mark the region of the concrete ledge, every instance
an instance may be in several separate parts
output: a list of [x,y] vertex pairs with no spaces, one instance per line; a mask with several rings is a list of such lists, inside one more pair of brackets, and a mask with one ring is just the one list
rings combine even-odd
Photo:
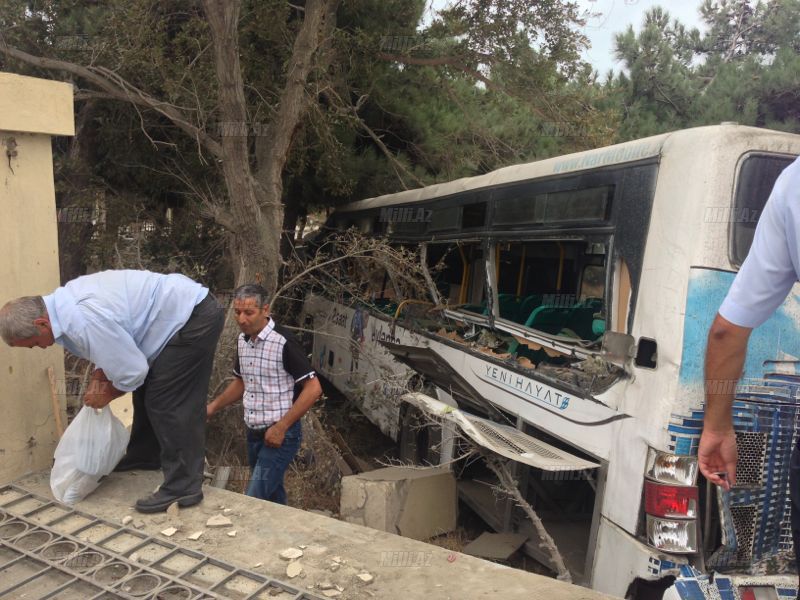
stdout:
[[[287,562],[279,557],[280,552],[290,547],[305,546],[302,559],[303,574],[290,581],[299,588],[312,588],[323,581],[343,587],[342,600],[374,598],[390,600],[407,598],[450,599],[590,600],[610,597],[593,591],[405,538],[311,513],[258,500],[216,488],[205,488],[205,501],[198,506],[181,510],[175,519],[162,515],[138,515],[132,508],[134,501],[154,489],[161,481],[161,474],[150,472],[114,473],[86,500],[75,507],[109,521],[121,522],[127,514],[142,522],[142,531],[155,537],[170,524],[180,529],[169,541],[285,581]],[[16,481],[20,486],[38,495],[50,497],[49,472],[40,472]],[[234,524],[230,527],[210,528],[205,525],[209,517],[219,513],[221,505],[230,510],[228,517]],[[356,576],[366,571],[375,578],[369,584]],[[188,539],[189,534],[203,530],[203,535],[196,541]],[[335,571],[330,568],[334,557],[340,557],[341,564]],[[237,531],[235,538],[226,535],[232,528]]]
[[73,99],[73,89],[71,84],[0,72],[0,131],[74,136]]

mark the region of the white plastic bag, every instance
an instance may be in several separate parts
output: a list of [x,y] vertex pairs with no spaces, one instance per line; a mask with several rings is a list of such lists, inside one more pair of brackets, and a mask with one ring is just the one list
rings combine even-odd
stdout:
[[83,407],[67,428],[60,441],[54,455],[55,461],[51,471],[50,482],[52,492],[56,499],[70,505],[82,500],[97,487],[101,478],[111,473],[124,454],[129,440],[130,433],[108,407],[98,410],[87,407]]

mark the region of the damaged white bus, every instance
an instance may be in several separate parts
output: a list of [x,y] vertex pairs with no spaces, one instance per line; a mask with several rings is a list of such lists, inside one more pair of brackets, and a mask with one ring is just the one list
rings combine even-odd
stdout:
[[[327,227],[386,237],[394,244],[417,247],[428,270],[429,303],[398,298],[384,278],[369,306],[318,295],[307,297],[305,310],[314,327],[313,364],[387,435],[399,441],[405,457],[423,463],[448,463],[459,452],[459,434],[513,460],[520,491],[539,514],[577,583],[615,595],[637,598],[794,598],[797,592],[789,519],[789,457],[800,422],[800,309],[796,290],[773,317],[753,333],[734,411],[740,454],[737,487],[722,496],[699,476],[695,457],[703,418],[703,364],[707,330],[750,245],[758,216],[779,173],[800,153],[800,136],[729,124],[670,133],[610,147],[504,168],[484,175],[352,203],[334,212]],[[524,550],[547,564],[533,530],[519,509],[491,493],[492,473],[479,462],[454,462],[460,498],[496,530],[528,535]],[[415,380],[423,393],[397,395],[396,377]],[[443,426],[431,425],[426,413],[438,414]]]

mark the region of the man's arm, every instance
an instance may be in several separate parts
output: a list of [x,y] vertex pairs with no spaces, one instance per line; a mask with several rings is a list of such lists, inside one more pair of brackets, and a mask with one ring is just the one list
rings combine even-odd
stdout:
[[[698,457],[700,471],[711,483],[722,486],[726,489],[735,484],[737,455],[736,441],[732,419],[732,407],[736,385],[742,374],[748,341],[752,329],[735,325],[718,314],[709,332],[705,368],[705,409],[704,426],[699,446]],[[725,473],[725,478],[721,477],[719,473]]]
[[214,414],[223,408],[241,399],[245,389],[243,380],[238,377],[234,377],[233,381],[210,403],[207,406],[207,418],[209,418]]
[[285,432],[309,410],[314,403],[322,394],[322,389],[319,380],[316,376],[311,376],[304,380],[302,390],[290,409],[280,420],[273,425],[265,432],[264,441],[267,446],[276,447],[280,447],[284,440]]

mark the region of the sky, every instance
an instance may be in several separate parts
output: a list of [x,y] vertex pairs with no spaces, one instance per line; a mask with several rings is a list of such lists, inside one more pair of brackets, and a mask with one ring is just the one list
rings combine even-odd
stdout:
[[586,17],[587,23],[582,31],[590,39],[591,47],[584,54],[584,59],[591,63],[603,78],[609,69],[620,70],[621,66],[613,57],[613,42],[615,34],[624,32],[630,24],[638,31],[641,27],[645,12],[655,6],[661,6],[667,10],[672,18],[676,18],[689,28],[701,28],[699,9],[703,0],[577,0],[580,7],[588,15],[598,15]]

